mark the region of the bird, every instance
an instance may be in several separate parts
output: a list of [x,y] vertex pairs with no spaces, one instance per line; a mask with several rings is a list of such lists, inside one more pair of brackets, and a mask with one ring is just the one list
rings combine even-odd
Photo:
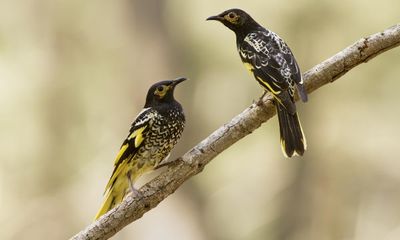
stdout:
[[185,118],[182,106],[174,97],[174,90],[177,85],[186,80],[184,77],[173,80],[167,80],[158,82],[151,86],[148,91],[144,107],[133,122],[129,131],[128,135],[122,144],[114,162],[114,168],[105,190],[103,203],[95,217],[96,220],[123,201],[124,196],[130,192],[134,194],[139,194],[134,185],[135,181],[142,175],[155,169],[161,161],[167,158],[181,136],[185,125]]
[[250,73],[266,92],[270,92],[274,98],[277,112],[280,129],[280,140],[282,151],[285,157],[299,156],[303,155],[307,147],[306,139],[296,110],[295,99],[295,88],[297,88],[299,96],[303,102],[307,102],[308,98],[304,85],[300,69],[292,52],[284,40],[275,33],[265,28],[259,24],[247,13],[240,9],[229,9],[217,15],[208,17],[206,20],[213,20],[218,21],[233,31],[236,36],[237,49],[244,65]]

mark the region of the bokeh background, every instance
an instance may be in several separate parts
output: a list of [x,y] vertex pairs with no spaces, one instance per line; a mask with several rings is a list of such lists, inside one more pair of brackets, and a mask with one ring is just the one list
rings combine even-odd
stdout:
[[[191,79],[180,86],[175,93],[187,112],[187,125],[183,138],[173,152],[173,157],[179,156],[244,109],[262,94],[261,89],[244,69],[238,57],[233,33],[217,22],[206,22],[205,18],[232,7],[244,8],[257,20],[283,37],[291,47],[303,72],[364,36],[380,31],[399,22],[400,0],[367,1],[359,0],[346,1],[280,0],[258,1],[190,1],[180,0],[158,1],[30,0],[0,1],[0,207],[0,239],[67,239],[89,224],[101,204],[103,190],[111,172],[114,158],[133,118],[141,110],[148,87],[158,80],[186,76]],[[278,124],[275,118],[224,152],[208,165],[202,173],[186,182],[179,190],[142,218],[117,234],[113,239],[236,240],[242,239],[301,240],[400,240],[400,139],[399,77],[400,49],[394,49],[351,71],[333,84],[326,86],[312,94],[309,102],[298,106],[309,147],[303,158],[285,159],[280,150]]]

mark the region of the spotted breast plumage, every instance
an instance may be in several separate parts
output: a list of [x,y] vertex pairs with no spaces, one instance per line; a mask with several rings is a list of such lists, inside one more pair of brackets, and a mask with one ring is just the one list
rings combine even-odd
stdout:
[[104,203],[94,219],[97,219],[122,201],[125,195],[130,191],[137,195],[137,190],[133,187],[134,182],[143,174],[152,170],[163,160],[167,157],[180,138],[184,128],[185,122],[185,117],[180,103],[176,101],[173,94],[176,85],[185,80],[185,78],[177,78],[179,79],[158,82],[151,87],[148,92],[144,108],[137,116],[130,129],[128,136],[124,141],[116,158],[114,164],[114,170],[106,187]]
[[231,9],[225,11],[218,15],[209,17],[207,20],[215,20],[219,21],[234,32],[236,36],[237,49],[243,63],[259,84],[266,90],[272,93],[276,101],[276,105],[280,127],[281,140],[281,144],[284,155],[288,157],[295,155],[303,155],[306,148],[306,141],[297,113],[294,99],[296,86],[301,99],[306,103],[307,97],[299,67],[292,52],[285,42],[275,33],[261,26],[248,14],[244,11],[239,9]]

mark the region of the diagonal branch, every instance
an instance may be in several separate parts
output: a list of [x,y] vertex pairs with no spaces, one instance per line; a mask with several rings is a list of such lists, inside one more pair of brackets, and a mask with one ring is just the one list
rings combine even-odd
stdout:
[[[142,196],[129,196],[118,206],[93,223],[70,239],[76,240],[91,239],[108,239],[130,223],[142,217],[144,213],[155,207],[189,178],[201,172],[206,164],[219,154],[239,140],[249,134],[256,129],[263,123],[275,115],[275,110],[271,96],[267,94],[264,98],[260,99],[213,133],[181,157],[168,164],[167,170],[141,188]],[[307,92],[310,93],[326,84],[334,81],[359,64],[366,62],[378,55],[390,49],[400,45],[400,23],[383,31],[361,39],[355,43],[328,59],[312,68],[303,75],[305,81]]]

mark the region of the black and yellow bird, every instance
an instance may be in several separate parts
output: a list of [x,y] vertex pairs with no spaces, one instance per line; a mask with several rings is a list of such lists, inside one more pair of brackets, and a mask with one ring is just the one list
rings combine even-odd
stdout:
[[154,169],[160,162],[166,158],[181,136],[185,123],[185,118],[181,104],[174,99],[174,90],[177,85],[187,79],[185,78],[178,78],[175,80],[160,81],[149,88],[144,108],[137,116],[130,129],[128,136],[124,141],[116,158],[114,164],[114,169],[105,190],[105,198],[103,203],[95,218],[97,219],[122,201],[125,195],[130,192],[137,195],[137,191],[134,187],[134,183],[141,175]]
[[221,22],[235,33],[238,52],[242,61],[246,67],[264,89],[272,93],[275,99],[280,128],[280,135],[282,150],[285,156],[290,157],[294,155],[303,155],[306,148],[306,141],[296,110],[294,98],[296,86],[302,101],[307,102],[307,94],[304,88],[302,77],[299,67],[291,51],[285,42],[275,33],[266,29],[260,25],[248,14],[244,11],[239,9],[231,9],[225,11],[218,15],[207,18],[207,20],[215,20]]

